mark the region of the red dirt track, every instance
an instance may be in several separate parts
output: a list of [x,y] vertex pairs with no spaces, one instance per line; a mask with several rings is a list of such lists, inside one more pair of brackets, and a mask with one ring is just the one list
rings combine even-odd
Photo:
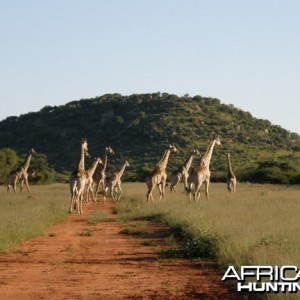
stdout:
[[[102,204],[90,202],[84,205],[84,216],[74,214],[70,215],[62,222],[48,229],[44,235],[24,242],[16,246],[12,254],[0,254],[0,299],[6,300],[17,299],[27,300],[44,299],[163,299],[242,299],[241,295],[237,294],[230,290],[228,286],[221,281],[222,274],[217,270],[216,263],[211,261],[205,261],[198,263],[188,260],[160,260],[156,251],[168,244],[168,240],[162,233],[166,228],[147,222],[143,222],[143,228],[148,234],[147,238],[133,238],[119,232],[128,225],[115,222],[111,203]],[[107,210],[112,220],[94,225],[89,225],[85,220],[88,214],[99,209]]]

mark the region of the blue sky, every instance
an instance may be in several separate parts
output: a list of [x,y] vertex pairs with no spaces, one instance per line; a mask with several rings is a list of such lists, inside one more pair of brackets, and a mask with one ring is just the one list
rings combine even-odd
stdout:
[[299,114],[300,110],[300,1],[295,0],[161,0],[16,0],[0,0],[0,37],[1,41],[0,54],[0,95],[1,103],[0,120],[13,115],[18,115],[39,110],[47,105],[62,105],[70,101],[99,96],[108,93],[119,93],[125,95],[136,93],[166,92],[180,95],[198,95],[219,98],[223,103],[230,104],[249,112],[256,117],[266,119],[289,130],[300,134]]

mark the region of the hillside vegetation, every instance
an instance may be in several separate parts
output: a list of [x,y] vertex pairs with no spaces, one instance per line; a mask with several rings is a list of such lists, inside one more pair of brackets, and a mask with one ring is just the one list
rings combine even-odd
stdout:
[[[142,180],[147,172],[153,168],[155,164],[161,157],[167,145],[174,142],[180,153],[176,155],[171,155],[168,167],[168,173],[176,169],[186,158],[195,146],[204,153],[213,134],[217,131],[221,136],[223,148],[216,148],[211,162],[212,180],[219,181],[225,179],[227,171],[225,151],[231,152],[232,165],[239,181],[245,181],[279,183],[300,183],[300,135],[290,132],[265,120],[255,118],[249,113],[230,105],[223,104],[217,99],[198,96],[193,97],[185,96],[181,97],[165,93],[123,95],[117,94],[109,94],[94,98],[77,101],[73,101],[61,106],[46,106],[38,112],[33,112],[16,117],[10,117],[0,122],[0,149],[7,148],[13,149],[18,155],[25,154],[32,146],[38,153],[42,153],[50,166],[60,173],[73,171],[78,161],[79,153],[79,143],[82,137],[86,137],[88,141],[90,154],[94,157],[103,155],[105,147],[109,145],[115,150],[115,156],[109,158],[108,174],[115,172],[126,158],[131,164],[124,174],[124,179],[132,181]],[[85,161],[88,168],[92,163],[92,159]]]

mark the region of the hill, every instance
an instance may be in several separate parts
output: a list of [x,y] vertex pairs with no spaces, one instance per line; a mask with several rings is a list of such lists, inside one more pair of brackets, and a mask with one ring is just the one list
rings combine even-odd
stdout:
[[[153,93],[151,94],[135,94],[128,96],[123,96],[119,94],[109,94],[94,98],[70,102],[61,106],[47,106],[36,112],[32,112],[16,117],[10,117],[0,122],[0,148],[11,148],[20,154],[25,153],[33,146],[37,152],[45,154],[50,165],[58,172],[69,172],[75,168],[79,155],[79,143],[82,137],[86,137],[89,144],[89,151],[93,157],[103,155],[105,147],[109,145],[115,150],[116,155],[110,158],[108,173],[112,172],[118,168],[125,159],[129,160],[131,167],[127,169],[124,175],[126,180],[141,180],[147,172],[153,168],[155,164],[161,157],[167,145],[173,141],[181,153],[170,157],[168,171],[176,169],[186,158],[194,147],[198,147],[201,153],[205,152],[211,138],[215,132],[220,132],[223,147],[215,149],[211,164],[212,174],[212,180],[224,180],[227,171],[225,154],[226,150],[232,153],[231,157],[233,168],[239,180],[282,183],[300,183],[300,135],[292,133],[266,120],[254,118],[251,114],[233,106],[222,104],[219,99],[198,96],[192,97],[187,96],[180,97],[166,93]],[[87,160],[86,165],[91,165],[93,160]]]

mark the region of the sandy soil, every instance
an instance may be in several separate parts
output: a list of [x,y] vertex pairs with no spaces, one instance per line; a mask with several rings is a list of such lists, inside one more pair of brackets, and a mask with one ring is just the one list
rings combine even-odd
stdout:
[[[140,238],[119,233],[123,228],[128,228],[128,224],[121,224],[115,221],[115,217],[112,213],[112,203],[100,204],[90,202],[84,205],[84,216],[74,214],[70,215],[62,222],[48,229],[44,235],[24,242],[16,246],[12,254],[0,254],[0,299],[125,299],[242,299],[241,295],[237,294],[230,290],[228,286],[220,281],[222,275],[217,269],[215,262],[203,260],[200,264],[187,260],[161,260],[156,252],[163,247],[167,247],[174,242],[168,234],[168,229],[148,222],[131,225],[143,229],[147,234]],[[86,218],[89,213],[98,209],[107,210],[111,220],[93,225],[87,224]]]

